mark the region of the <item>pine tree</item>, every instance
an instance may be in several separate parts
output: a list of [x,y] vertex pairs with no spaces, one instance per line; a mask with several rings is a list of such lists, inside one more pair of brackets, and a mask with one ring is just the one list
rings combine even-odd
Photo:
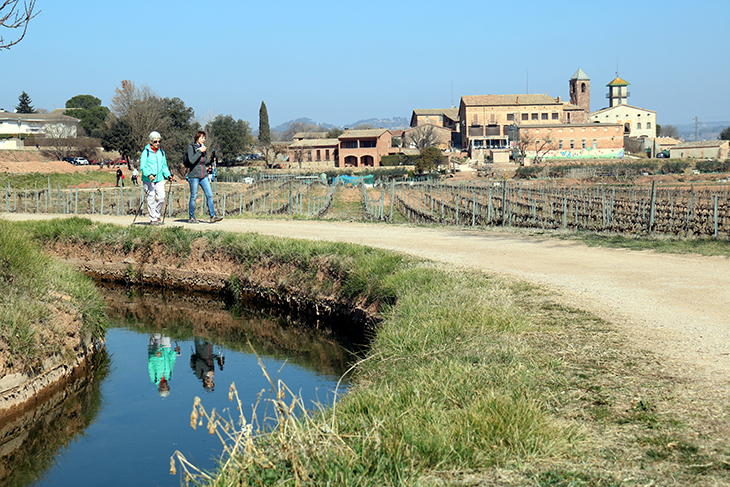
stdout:
[[269,119],[267,109],[265,104],[262,100],[261,106],[259,112],[259,131],[258,138],[260,143],[267,146],[271,144],[271,136],[270,132]]
[[29,114],[36,113],[36,111],[32,105],[31,106],[32,101],[28,94],[24,90],[19,97],[19,104],[15,108],[17,113],[25,114]]

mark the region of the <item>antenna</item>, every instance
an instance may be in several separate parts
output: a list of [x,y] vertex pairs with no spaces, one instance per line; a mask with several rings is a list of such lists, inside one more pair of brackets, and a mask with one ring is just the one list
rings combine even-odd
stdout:
[[453,86],[453,79],[451,82],[451,106],[453,109],[454,105]]

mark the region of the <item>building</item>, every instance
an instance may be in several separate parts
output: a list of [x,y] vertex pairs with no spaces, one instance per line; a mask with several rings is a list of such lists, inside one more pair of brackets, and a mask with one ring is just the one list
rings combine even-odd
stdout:
[[21,138],[33,136],[42,136],[52,138],[74,138],[78,136],[78,129],[79,119],[64,115],[59,109],[49,113],[22,114],[4,111],[0,111],[0,135],[17,135]]
[[687,142],[675,145],[669,148],[671,158],[705,158],[728,159],[730,151],[730,141],[726,140],[711,140],[709,141],[703,141]]
[[569,81],[570,103],[583,109],[586,113],[590,113],[590,78],[579,68],[574,74]]
[[595,123],[619,123],[623,125],[623,134],[627,137],[656,137],[656,111],[645,109],[625,104],[621,104],[599,110],[590,114],[590,120]]
[[338,139],[316,138],[309,139],[305,138],[300,138],[288,146],[289,168],[295,168],[324,169],[337,167],[338,163],[338,147],[339,143]]
[[428,124],[443,127],[452,130],[458,130],[459,118],[459,109],[455,108],[451,108],[449,109],[419,109],[413,110],[410,125],[410,127],[414,127]]
[[545,161],[555,159],[615,159],[624,157],[624,141],[621,124],[595,124],[586,122],[570,124],[539,124],[519,125],[515,127],[515,143],[513,147],[517,151],[522,150],[527,158],[538,161]]
[[605,96],[609,99],[609,107],[613,107],[627,104],[627,99],[630,95],[628,88],[629,83],[617,76],[616,78],[606,85],[609,89],[609,93]]
[[387,155],[390,151],[392,140],[392,135],[390,131],[382,129],[350,130],[346,129],[344,133],[339,136],[338,141],[339,162],[338,167],[379,167],[380,165],[382,156]]

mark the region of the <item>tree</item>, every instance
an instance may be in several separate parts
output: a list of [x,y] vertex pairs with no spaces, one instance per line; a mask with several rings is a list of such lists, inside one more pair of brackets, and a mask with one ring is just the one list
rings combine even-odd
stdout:
[[18,8],[19,0],[4,0],[0,6],[0,27],[10,29],[18,29],[22,33],[14,40],[7,40],[0,34],[0,51],[4,49],[8,49],[22,40],[26,34],[28,25],[31,19],[35,17],[38,13],[33,12],[35,6],[36,0],[23,1],[23,9]]
[[259,112],[259,129],[258,138],[259,142],[263,145],[271,145],[271,136],[270,132],[269,119],[267,109],[265,103],[262,101]]
[[674,138],[678,138],[679,134],[678,128],[673,125],[657,125],[657,136],[669,137]]
[[437,145],[439,141],[438,133],[433,125],[421,125],[407,132],[405,136],[406,144],[411,146],[421,151],[428,147]]
[[718,137],[719,140],[730,140],[730,126],[728,126],[722,131]]
[[121,118],[113,117],[113,121],[101,130],[100,139],[102,146],[109,151],[111,150],[118,151],[123,158],[130,162],[131,157],[140,150],[135,144],[132,135],[131,127],[125,118]]
[[313,124],[309,124],[301,122],[292,122],[287,128],[281,135],[281,139],[285,141],[292,141],[295,134],[302,132],[325,132],[325,130],[321,127]]
[[24,114],[29,114],[36,113],[36,111],[32,105],[31,106],[32,101],[28,94],[24,90],[19,97],[19,104],[15,108],[17,113]]
[[102,127],[111,111],[106,107],[101,106],[101,100],[91,95],[77,95],[66,101],[66,115],[79,119],[81,126],[89,136],[97,138],[100,136]]
[[534,151],[535,155],[534,159],[535,163],[540,163],[543,159],[543,158],[552,147],[554,141],[548,133],[545,137],[539,137],[534,129],[522,129],[519,134],[519,138],[516,142],[515,148],[517,149],[520,158],[519,163],[524,165],[524,161],[527,156],[528,151]]
[[336,127],[331,129],[327,132],[326,138],[332,139],[336,139],[340,137],[339,136],[343,134],[345,132],[341,129]]
[[208,146],[216,149],[220,154],[220,159],[225,162],[234,160],[237,155],[249,151],[253,143],[253,139],[249,123],[240,119],[236,121],[231,115],[218,115],[205,127],[208,134]]
[[443,157],[441,150],[433,146],[423,148],[415,165],[415,168],[418,173],[428,173],[434,171],[443,161]]

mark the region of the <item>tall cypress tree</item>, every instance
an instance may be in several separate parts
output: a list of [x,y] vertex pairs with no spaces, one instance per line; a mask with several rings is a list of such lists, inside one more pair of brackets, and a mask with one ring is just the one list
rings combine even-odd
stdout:
[[36,113],[35,108],[31,105],[32,101],[28,94],[24,90],[19,97],[19,104],[15,108],[17,113],[25,114],[29,114]]
[[260,143],[267,146],[271,144],[271,136],[270,132],[269,119],[267,109],[265,104],[262,100],[261,106],[259,112],[259,131],[258,138]]

